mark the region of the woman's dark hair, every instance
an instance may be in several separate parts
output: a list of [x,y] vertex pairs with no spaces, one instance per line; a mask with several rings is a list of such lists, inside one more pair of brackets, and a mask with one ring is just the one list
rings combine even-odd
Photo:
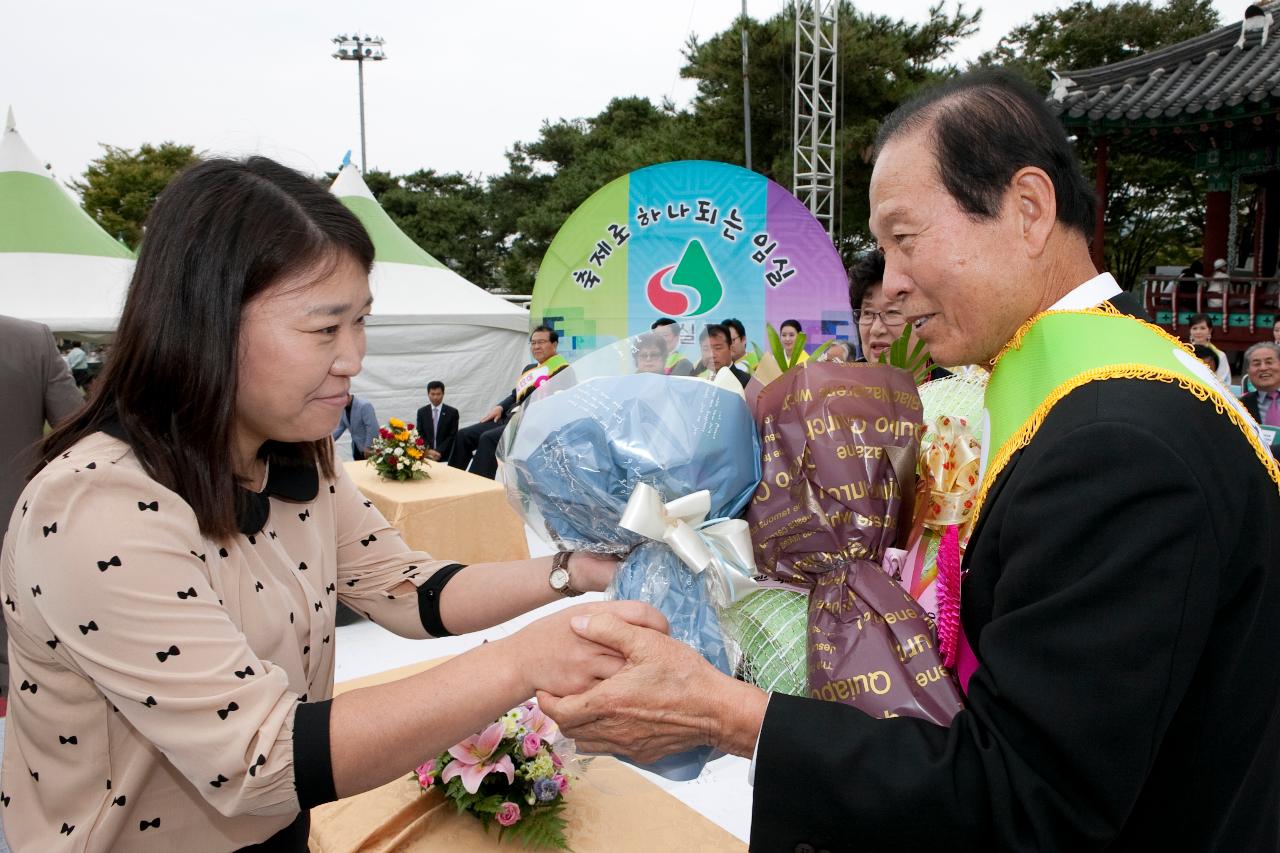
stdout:
[[1219,362],[1217,353],[1212,347],[1205,345],[1198,344],[1193,346],[1194,354],[1196,358],[1201,360],[1210,359],[1214,362],[1215,370]]
[[1198,313],[1191,316],[1188,324],[1188,328],[1196,325],[1203,324],[1212,328],[1213,324],[1211,318],[1206,313]]
[[931,141],[939,180],[961,209],[977,221],[994,218],[1011,179],[1018,170],[1030,166],[1044,170],[1055,189],[1057,220],[1090,240],[1094,233],[1095,193],[1083,175],[1063,127],[1047,107],[1044,97],[1021,78],[1002,70],[980,70],[960,75],[941,85],[928,88],[898,108],[880,125],[875,146],[877,153],[892,139],[918,131],[926,131]]
[[[236,532],[237,503],[244,499],[236,481],[232,449],[241,319],[244,306],[282,278],[352,259],[366,271],[371,268],[375,248],[360,221],[333,195],[313,180],[269,159],[255,156],[242,162],[216,158],[193,165],[175,177],[159,197],[149,217],[111,353],[84,409],[44,439],[37,471],[82,438],[117,422],[147,473],[191,505],[204,535],[222,539]],[[260,453],[282,463],[318,466],[325,477],[334,476],[330,438],[295,444],[268,443]]]
[[883,280],[885,263],[883,254],[875,249],[859,254],[847,271],[849,283],[849,295],[851,308],[854,312],[860,310],[867,291],[874,285],[881,284]]
[[779,332],[783,329],[790,327],[794,329],[797,334],[802,333],[800,322],[794,319],[789,319],[782,322],[779,328]]

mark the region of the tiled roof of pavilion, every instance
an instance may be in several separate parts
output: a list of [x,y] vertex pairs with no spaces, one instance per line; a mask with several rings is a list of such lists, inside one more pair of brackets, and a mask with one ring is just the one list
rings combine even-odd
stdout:
[[1247,115],[1270,111],[1280,100],[1280,0],[1251,6],[1246,18],[1184,42],[1104,66],[1056,73],[1048,104],[1067,126],[1114,125],[1165,126],[1182,125],[1232,115]]

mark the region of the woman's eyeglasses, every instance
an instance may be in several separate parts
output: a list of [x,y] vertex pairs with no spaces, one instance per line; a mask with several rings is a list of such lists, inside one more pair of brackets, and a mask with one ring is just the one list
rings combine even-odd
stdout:
[[878,312],[867,310],[857,310],[852,313],[856,323],[861,327],[870,328],[877,318],[889,329],[902,328],[906,322],[906,316],[900,311],[891,309],[883,312]]

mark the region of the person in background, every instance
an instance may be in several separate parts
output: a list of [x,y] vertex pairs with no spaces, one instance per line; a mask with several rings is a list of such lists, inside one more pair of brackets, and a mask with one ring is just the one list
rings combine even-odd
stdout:
[[1230,386],[1232,378],[1230,366],[1226,354],[1212,344],[1212,323],[1210,317],[1202,312],[1191,316],[1188,332],[1189,340],[1192,345],[1204,345],[1209,347],[1216,353],[1218,361],[1217,366],[1213,369],[1215,374],[1224,386]]
[[680,328],[676,321],[670,318],[662,317],[652,323],[651,329],[664,337],[667,345],[667,360],[665,370],[667,375],[688,376],[693,376],[696,372],[694,365],[679,352],[680,338]]
[[1280,345],[1280,315],[1277,316],[1273,324],[1273,342]]
[[445,384],[438,380],[432,380],[427,386],[429,404],[417,409],[416,422],[419,436],[423,438],[427,448],[426,456],[433,461],[449,460],[458,433],[459,413],[456,408],[443,403],[445,392]]
[[0,598],[7,601],[13,681],[3,758],[5,831],[15,850],[306,851],[310,807],[381,786],[475,732],[540,688],[558,693],[583,689],[618,669],[622,660],[570,631],[575,616],[608,611],[665,629],[661,615],[639,602],[609,602],[566,608],[418,674],[334,697],[336,604],[348,603],[388,630],[415,639],[474,631],[585,590],[604,590],[617,568],[614,560],[567,550],[554,557],[466,566],[410,549],[336,462],[330,438],[363,360],[374,246],[359,220],[316,181],[263,157],[244,161],[207,159],[175,176],[154,204],[118,327],[116,347],[92,399],[47,437],[39,452],[40,468],[19,498],[0,561]]
[[[901,309],[903,299],[891,300],[885,297],[883,284],[885,263],[883,254],[875,249],[860,254],[848,271],[850,302],[854,319],[862,346],[862,362],[878,363],[882,356],[886,357],[894,342],[898,340],[907,326],[906,318]],[[929,379],[938,379],[951,375],[950,371],[937,364],[930,369]],[[914,347],[915,338],[913,333],[908,339],[908,349]]]
[[1219,362],[1217,350],[1207,345],[1201,344],[1194,344],[1193,349],[1195,357],[1205,364],[1210,371],[1216,374],[1217,368]]
[[66,341],[65,345],[66,349],[63,357],[69,368],[77,386],[82,386],[88,375],[88,358],[79,341]]
[[[792,319],[787,319],[781,325],[778,332],[784,353],[790,358],[791,352],[795,342],[802,330],[799,321]],[[802,349],[795,363],[802,363],[808,360],[808,353]]]
[[497,471],[497,446],[506,425],[516,407],[534,390],[553,375],[568,367],[568,361],[558,354],[559,333],[545,325],[539,325],[531,332],[529,341],[530,351],[534,361],[523,368],[511,393],[492,407],[479,422],[459,431],[449,461],[451,467],[467,470],[479,476],[495,479]]
[[[41,438],[46,423],[55,427],[72,415],[83,403],[83,396],[77,388],[66,359],[61,357],[48,327],[36,322],[0,315],[0,433],[0,546],[4,540],[16,502],[36,461],[32,446]],[[6,700],[8,693],[8,647],[3,612],[0,607],[0,704]]]
[[646,373],[665,374],[667,353],[665,336],[657,332],[648,332],[637,337],[633,352],[636,373]]
[[365,459],[374,440],[379,435],[379,426],[373,404],[353,394],[349,394],[338,425],[331,436],[335,442],[346,432],[350,430],[352,456],[354,461],[360,461]]
[[753,373],[758,361],[758,357],[754,351],[747,352],[747,341],[744,324],[736,318],[727,318],[720,323],[729,331],[731,356],[734,366],[749,374]]
[[1204,288],[1205,296],[1205,306],[1212,308],[1220,308],[1223,304],[1223,298],[1229,289],[1230,283],[1230,276],[1226,260],[1220,258],[1213,261],[1213,273]]
[[1240,400],[1258,423],[1271,427],[1280,427],[1280,343],[1261,342],[1251,346],[1245,353],[1245,363],[1249,378],[1256,390],[1244,395]]
[[840,339],[833,339],[816,359],[821,362],[847,363],[853,361],[851,345],[849,341]]
[[729,329],[718,324],[708,324],[700,333],[699,340],[703,356],[698,377],[712,379],[721,368],[728,368],[744,388],[750,379],[749,374],[733,365],[729,343]]

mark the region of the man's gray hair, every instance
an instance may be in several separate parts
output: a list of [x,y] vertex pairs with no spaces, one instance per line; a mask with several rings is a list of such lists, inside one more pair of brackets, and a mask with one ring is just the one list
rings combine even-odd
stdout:
[[1280,344],[1265,341],[1254,344],[1245,351],[1244,360],[1246,366],[1256,351],[1266,349],[1270,349],[1280,360]]

